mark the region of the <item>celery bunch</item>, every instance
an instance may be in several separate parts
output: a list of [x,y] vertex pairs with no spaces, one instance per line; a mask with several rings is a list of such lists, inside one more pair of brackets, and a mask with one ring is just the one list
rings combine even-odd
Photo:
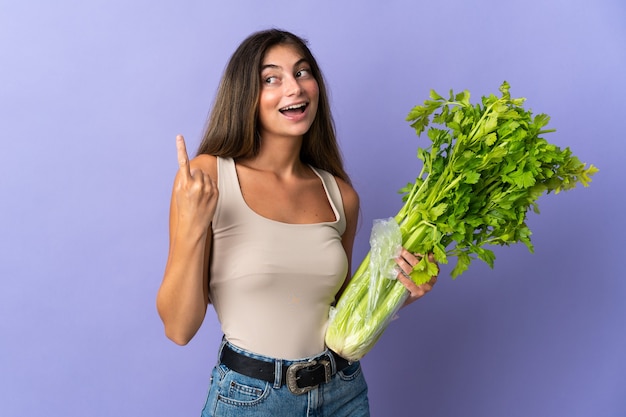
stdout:
[[[402,189],[404,205],[395,217],[402,236],[402,245],[411,252],[432,253],[438,263],[445,264],[452,255],[457,261],[450,275],[455,278],[467,270],[472,260],[478,258],[493,268],[495,255],[486,245],[508,245],[522,241],[532,253],[531,232],[525,222],[529,208],[538,213],[537,199],[544,194],[572,189],[578,182],[587,187],[598,168],[583,163],[566,148],[562,149],[540,137],[553,130],[544,129],[550,118],[545,114],[534,115],[523,107],[525,98],[511,98],[508,83],[504,82],[500,87],[501,96],[484,96],[478,104],[471,104],[468,90],[455,95],[451,90],[448,100],[433,91],[423,105],[414,107],[407,117],[419,137],[432,122],[426,133],[431,142],[428,147],[418,149],[417,156],[423,163],[416,180]],[[355,273],[332,313],[326,336],[326,344],[346,359],[358,360],[372,348],[408,295],[404,285],[394,280],[379,278],[370,283],[372,271],[369,252]],[[426,283],[437,271],[437,267],[424,256],[410,276],[418,284]]]

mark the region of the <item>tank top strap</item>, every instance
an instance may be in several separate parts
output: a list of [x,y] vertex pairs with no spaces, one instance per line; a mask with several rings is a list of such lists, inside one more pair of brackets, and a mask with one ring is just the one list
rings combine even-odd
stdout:
[[345,231],[346,223],[342,197],[338,185],[334,176],[330,173],[324,170],[310,166],[313,170],[321,179],[327,195],[336,217],[337,221],[335,222],[336,228],[341,235]]
[[235,216],[240,215],[245,215],[246,211],[246,207],[240,192],[239,183],[233,158],[227,157],[221,157],[217,156],[217,181],[219,196],[215,214],[213,220],[213,228],[219,228],[224,221],[227,223]]
[[233,158],[228,157],[228,158],[217,156],[218,188],[221,194],[222,189],[228,190],[239,187],[236,171],[235,164]]

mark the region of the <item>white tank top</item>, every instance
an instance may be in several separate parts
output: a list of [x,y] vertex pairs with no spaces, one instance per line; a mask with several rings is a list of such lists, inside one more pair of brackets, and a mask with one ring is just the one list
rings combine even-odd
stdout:
[[324,339],[330,307],[347,274],[348,262],[341,240],[346,224],[340,192],[334,177],[326,171],[313,169],[322,182],[335,216],[335,221],[311,224],[290,224],[268,219],[254,212],[246,203],[241,192],[234,161],[230,158],[218,158],[218,181],[219,197],[212,225],[213,237],[210,272],[210,289],[211,299],[227,340],[239,347],[262,355],[285,359],[298,359],[315,355],[325,350]]

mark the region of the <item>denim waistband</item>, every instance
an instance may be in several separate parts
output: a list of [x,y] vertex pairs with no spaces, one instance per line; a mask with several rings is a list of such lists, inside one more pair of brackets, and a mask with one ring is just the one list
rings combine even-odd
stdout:
[[[322,352],[314,356],[295,359],[285,359],[275,358],[255,353],[239,347],[231,343],[223,336],[218,353],[218,362],[222,357],[222,353],[225,347],[241,355],[268,363],[274,364],[274,378],[273,387],[278,388],[286,382],[283,380],[284,372],[289,366],[300,363],[305,363],[324,359],[330,362],[331,371],[334,376],[338,369],[335,353],[327,348]],[[339,360],[343,366],[352,363],[340,357]]]

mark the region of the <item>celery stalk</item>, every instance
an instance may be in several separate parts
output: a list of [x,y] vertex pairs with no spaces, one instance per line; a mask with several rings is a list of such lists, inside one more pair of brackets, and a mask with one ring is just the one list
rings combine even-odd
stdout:
[[[418,158],[424,162],[415,182],[402,189],[404,204],[394,219],[400,227],[403,247],[412,252],[432,253],[437,263],[447,263],[448,257],[456,257],[457,262],[450,274],[454,279],[466,271],[472,260],[478,258],[492,267],[496,256],[486,245],[508,245],[521,242],[532,252],[531,233],[525,222],[527,212],[531,209],[538,213],[537,199],[542,195],[572,189],[579,183],[586,187],[597,170],[596,166],[583,164],[566,148],[562,149],[546,141],[541,135],[554,131],[544,129],[550,118],[544,114],[535,115],[523,108],[524,98],[510,98],[508,82],[500,86],[501,97],[490,95],[482,98],[479,104],[471,104],[468,90],[456,95],[451,91],[448,100],[433,91],[422,106],[414,106],[407,118],[419,137],[432,122],[426,133],[432,143],[426,148],[418,148]],[[326,335],[326,344],[348,360],[358,360],[371,350],[406,299],[408,292],[401,283],[383,278],[371,285],[370,254],[368,253],[349,283],[332,313]],[[411,278],[418,285],[428,281],[437,271],[437,266],[424,257],[416,266]]]

